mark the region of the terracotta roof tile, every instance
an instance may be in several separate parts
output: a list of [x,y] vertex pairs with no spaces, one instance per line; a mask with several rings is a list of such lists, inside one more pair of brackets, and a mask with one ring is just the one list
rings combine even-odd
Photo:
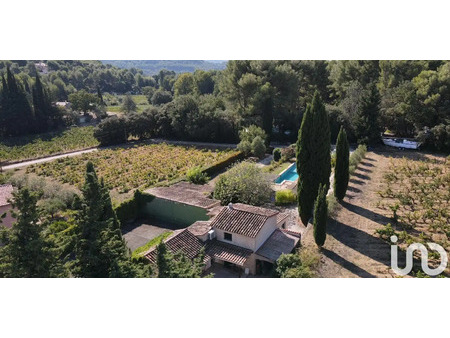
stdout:
[[293,235],[288,232],[277,229],[272,234],[256,252],[256,254],[266,258],[274,262],[284,253],[286,254],[291,252],[296,246],[300,240],[300,236]]
[[[200,252],[200,251],[203,246],[202,242],[189,231],[187,229],[183,229],[175,232],[175,233],[164,241],[166,245],[167,249],[173,253],[181,252],[185,254],[188,258],[192,259],[196,257]],[[156,261],[157,253],[156,246],[143,255],[153,263],[157,262]]]
[[212,227],[228,232],[239,234],[252,238],[256,237],[259,232],[267,220],[269,218],[278,214],[278,211],[264,208],[256,207],[238,203],[236,203],[222,209],[220,213],[215,217],[211,224]]
[[206,254],[212,258],[214,258],[241,266],[243,265],[252,253],[252,251],[241,247],[226,243],[221,242],[216,240],[213,240],[207,243]]
[[194,223],[187,228],[192,234],[196,236],[200,236],[204,235],[209,231],[211,230],[211,221],[198,221]]
[[12,198],[13,186],[10,184],[3,184],[5,185],[0,185],[0,206],[8,205],[11,204],[7,201],[11,198]]

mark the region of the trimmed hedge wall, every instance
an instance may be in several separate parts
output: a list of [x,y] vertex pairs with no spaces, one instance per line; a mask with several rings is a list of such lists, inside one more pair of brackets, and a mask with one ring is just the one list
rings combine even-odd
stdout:
[[152,201],[154,198],[154,196],[147,194],[143,193],[137,189],[134,194],[133,198],[126,200],[116,207],[115,210],[117,216],[122,225],[139,217],[142,209],[145,203]]
[[235,162],[241,160],[245,159],[245,154],[241,152],[238,153],[227,158],[222,161],[215,164],[203,170],[203,172],[209,176],[211,176],[224,169],[228,167]]

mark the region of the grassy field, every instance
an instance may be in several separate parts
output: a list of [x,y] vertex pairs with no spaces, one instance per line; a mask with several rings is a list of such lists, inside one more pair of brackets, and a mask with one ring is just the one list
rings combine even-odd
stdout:
[[184,176],[189,169],[196,166],[206,167],[222,161],[236,154],[236,150],[222,151],[215,151],[163,144],[154,144],[150,145],[134,145],[126,148],[104,149],[94,153],[88,153],[75,157],[58,159],[54,161],[31,166],[27,168],[27,173],[34,173],[38,175],[51,177],[61,182],[80,187],[84,181],[85,166],[87,161],[93,161],[98,175],[103,178],[110,189],[115,189],[120,194],[126,193],[133,189],[150,187],[158,183],[162,184]]
[[[123,97],[126,95],[116,95],[106,94],[105,96],[104,94],[104,99],[107,105],[106,110],[110,112],[120,113],[121,112],[121,108]],[[147,109],[150,105],[145,95],[132,95],[132,97],[137,106],[137,112],[142,112]]]
[[27,137],[13,138],[9,140],[0,142],[0,162],[9,162],[21,160],[32,159],[50,155],[83,149],[91,147],[98,146],[98,142],[93,135],[93,126],[86,127],[76,127],[60,132],[55,132],[31,136]]

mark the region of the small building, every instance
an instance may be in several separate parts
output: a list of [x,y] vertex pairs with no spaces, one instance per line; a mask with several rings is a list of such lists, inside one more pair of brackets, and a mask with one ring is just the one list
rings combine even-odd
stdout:
[[60,102],[55,102],[55,104],[58,108],[59,107],[67,109],[70,109],[71,105],[71,103],[67,101],[58,101]]
[[0,185],[0,216],[6,213],[6,217],[0,220],[3,222],[0,225],[6,226],[6,227],[10,228],[15,221],[11,214],[12,208],[11,202],[10,202],[12,197],[13,187],[11,184],[7,184],[3,185]]
[[47,64],[43,62],[38,62],[40,63],[35,63],[35,67],[38,72],[42,74],[48,74],[48,66]]

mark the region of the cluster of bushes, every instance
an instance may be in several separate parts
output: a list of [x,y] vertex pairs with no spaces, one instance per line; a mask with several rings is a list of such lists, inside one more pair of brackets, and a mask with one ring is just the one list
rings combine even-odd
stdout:
[[288,161],[296,156],[296,144],[292,144],[287,147],[283,148],[275,148],[273,151],[273,160],[276,162],[284,162]]
[[278,205],[288,205],[296,203],[297,199],[297,197],[292,190],[288,189],[284,189],[286,190],[280,190],[276,191],[275,200],[275,204]]
[[261,159],[265,156],[266,148],[267,136],[263,129],[254,125],[249,126],[243,129],[239,132],[240,142],[238,145],[238,149],[246,155],[250,155],[251,154]]
[[140,190],[136,190],[132,198],[124,201],[116,207],[114,209],[118,219],[122,225],[139,217],[140,211],[145,204],[145,203],[149,202],[153,200],[154,196],[144,193],[143,194]]
[[312,278],[316,276],[315,270],[319,262],[319,256],[315,253],[307,249],[303,249],[297,252],[290,254],[283,254],[277,259],[276,264],[275,273],[276,277],[285,278]]
[[355,151],[350,155],[349,164],[349,170],[350,174],[354,173],[358,164],[364,159],[367,152],[367,146],[365,145],[359,145]]
[[214,194],[214,198],[220,200],[222,205],[225,205],[229,203],[243,203],[258,206],[270,201],[271,193],[271,185],[268,176],[262,172],[262,170],[253,163],[245,162],[241,162],[233,167],[224,174],[220,176],[215,186]]
[[201,168],[201,167],[198,166],[190,169],[189,169],[186,176],[188,181],[194,184],[205,184],[209,179],[209,178],[206,173],[203,172]]

